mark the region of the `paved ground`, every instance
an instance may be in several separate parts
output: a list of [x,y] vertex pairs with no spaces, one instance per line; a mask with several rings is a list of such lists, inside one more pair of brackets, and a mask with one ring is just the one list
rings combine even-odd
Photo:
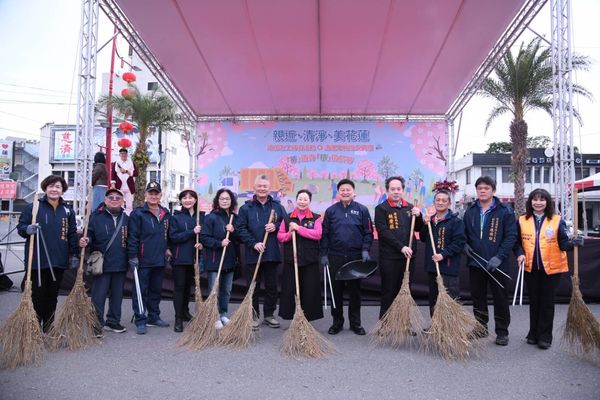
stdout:
[[[411,350],[396,350],[370,346],[367,337],[356,336],[347,329],[331,339],[339,351],[328,359],[297,361],[283,358],[279,352],[282,335],[289,323],[284,323],[281,329],[262,328],[257,342],[247,350],[237,352],[218,348],[196,353],[183,352],[174,348],[178,335],[169,328],[150,328],[146,336],[137,336],[131,323],[124,324],[129,330],[124,334],[107,333],[102,345],[79,352],[60,351],[46,354],[42,366],[0,372],[0,399],[174,399],[247,399],[270,398],[303,399],[511,399],[559,399],[598,400],[600,396],[600,368],[569,355],[556,343],[549,351],[525,344],[524,338],[527,330],[527,307],[512,308],[511,341],[508,347],[495,346],[492,338],[485,339],[481,356],[466,363],[448,363],[434,356]],[[4,321],[20,302],[20,294],[15,292],[0,292],[0,321]],[[374,307],[363,307],[363,324],[367,330],[375,325],[378,309]],[[560,304],[557,308],[555,335],[559,338],[567,307]],[[171,302],[165,300],[162,304],[163,318],[173,323],[173,310]],[[324,334],[331,322],[329,317],[315,322],[316,329]],[[124,320],[131,316],[130,300],[126,300],[123,305]],[[600,316],[600,304],[590,306],[596,315]]]

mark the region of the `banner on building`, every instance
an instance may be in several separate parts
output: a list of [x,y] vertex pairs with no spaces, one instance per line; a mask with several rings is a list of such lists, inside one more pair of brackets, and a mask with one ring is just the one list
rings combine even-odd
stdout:
[[311,209],[322,211],[338,199],[336,185],[341,178],[352,178],[356,185],[356,200],[368,206],[371,210],[386,198],[385,178],[399,174],[405,178],[405,199],[418,205],[431,204],[432,196],[431,190],[435,181],[446,176],[446,149],[447,126],[445,122],[353,122],[323,121],[283,122],[266,121],[237,123],[223,122],[205,122],[197,124],[197,139],[196,186],[200,194],[203,208],[211,208],[213,194],[221,187],[227,187],[239,195],[239,204],[252,197],[254,180],[259,175],[266,174],[271,180],[271,195],[280,200],[289,211],[295,206],[295,193],[301,189],[309,189],[313,194]]
[[13,159],[13,141],[0,141],[0,179],[10,179],[10,175],[12,171]]

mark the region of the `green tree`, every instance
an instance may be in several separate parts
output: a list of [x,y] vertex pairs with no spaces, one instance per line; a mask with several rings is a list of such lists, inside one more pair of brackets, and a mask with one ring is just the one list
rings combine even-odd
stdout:
[[[492,122],[499,116],[508,112],[512,114],[513,118],[509,127],[512,158],[512,167],[515,181],[514,187],[515,210],[519,215],[525,212],[524,183],[526,166],[528,127],[524,118],[527,111],[535,109],[540,109],[552,115],[553,102],[552,97],[554,86],[551,52],[550,48],[542,48],[539,39],[535,39],[526,45],[522,44],[515,56],[509,51],[503,56],[494,69],[495,77],[486,77],[481,89],[481,95],[495,100],[496,104],[489,114],[485,129],[487,131]],[[572,60],[572,66],[574,70],[587,69],[591,62],[587,57],[573,55]],[[581,86],[573,84],[573,93],[579,94],[591,99],[591,93]],[[581,121],[579,114],[573,108],[572,113]]]
[[[537,136],[533,137],[527,136],[527,149],[536,148],[547,148],[552,146],[552,140],[547,136]],[[509,153],[512,151],[512,143],[505,141],[498,142],[492,142],[488,144],[488,149],[484,152],[488,154]]]
[[134,206],[138,206],[144,203],[144,193],[147,180],[147,168],[150,162],[147,150],[148,148],[147,140],[153,129],[159,129],[164,132],[177,129],[180,125],[177,121],[176,113],[177,107],[170,97],[158,90],[154,90],[143,94],[135,85],[131,85],[136,95],[123,97],[119,95],[104,96],[98,100],[98,108],[105,109],[110,106],[118,113],[126,118],[130,116],[133,122],[137,125],[139,132],[139,140],[131,160],[138,166],[139,175],[135,180],[135,189]]

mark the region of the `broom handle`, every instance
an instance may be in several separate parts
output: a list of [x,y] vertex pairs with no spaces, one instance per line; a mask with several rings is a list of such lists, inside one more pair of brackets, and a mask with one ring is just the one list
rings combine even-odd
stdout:
[[297,248],[296,235],[296,231],[293,231],[292,234],[293,254],[295,279],[296,293],[298,300],[299,302],[300,300],[300,291],[299,284],[298,267]]
[[[432,231],[431,221],[428,221],[427,224],[429,229],[428,230],[430,238],[432,249],[434,255],[436,253],[436,249],[433,236]],[[439,263],[436,261],[434,261],[435,263],[437,274],[439,276],[440,276]]]
[[[92,186],[88,186],[88,192],[86,210],[85,218],[85,222],[83,236],[84,238],[88,238],[87,237],[89,222],[91,214],[92,202]],[[79,271],[83,271],[84,260],[86,247],[82,247],[80,251],[79,267]]]
[[[198,269],[199,259],[199,250],[196,246],[195,249],[195,269]],[[200,225],[200,211],[198,210],[198,206],[197,204],[196,211],[196,226]],[[200,233],[196,234],[196,239],[195,243],[197,246],[200,242]]]
[[[31,283],[31,272],[33,260],[34,244],[34,240],[39,240],[39,234],[34,236],[32,235],[30,236],[29,249],[28,255],[27,276],[27,281]],[[38,197],[38,193],[36,191],[34,194],[32,214],[32,219],[31,223],[32,225],[36,224],[39,205]],[[40,267],[38,264],[38,268]]]
[[[256,279],[257,275],[264,252],[264,251],[260,253],[259,254],[259,255],[255,269],[252,280],[253,283]],[[265,231],[264,237],[262,242],[265,247],[267,242],[269,232]],[[269,218],[268,223],[271,223],[273,219],[275,213],[272,209]]]
[[[413,213],[411,220],[411,226],[410,230],[409,243],[408,247],[412,249],[412,243],[414,234],[414,230],[416,218],[416,217]],[[405,271],[408,271],[411,258],[407,256],[406,261]]]
[[[573,237],[577,237],[578,233],[578,196],[577,189],[573,186],[573,195],[574,213],[573,220],[574,230]],[[579,248],[576,246],[574,246],[573,251],[573,255],[574,275],[577,280],[579,280],[579,262],[578,258]]]
[[[219,265],[216,280],[216,282],[219,282],[220,275],[224,261],[226,251],[228,247],[229,246],[227,246],[223,248],[223,249]],[[231,213],[229,220],[229,224],[232,224],[234,215],[232,214]],[[229,240],[230,233],[231,232],[227,231],[225,239]]]

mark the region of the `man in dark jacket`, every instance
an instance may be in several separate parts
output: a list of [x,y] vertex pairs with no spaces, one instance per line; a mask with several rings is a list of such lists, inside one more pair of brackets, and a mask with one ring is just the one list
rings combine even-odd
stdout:
[[[42,325],[43,332],[47,332],[53,320],[56,308],[58,295],[64,271],[72,265],[79,265],[77,256],[79,252],[75,214],[72,208],[65,203],[61,196],[69,188],[66,182],[62,177],[55,175],[50,175],[43,180],[40,185],[45,194],[39,201],[36,225],[32,225],[32,217],[33,203],[27,205],[20,216],[17,229],[20,236],[26,238],[25,249],[25,264],[28,264],[30,240],[41,240],[34,247],[32,267],[32,300],[38,319]],[[40,248],[40,254],[36,251]],[[23,286],[26,278],[24,277]]]
[[429,300],[430,316],[432,316],[438,295],[436,261],[438,264],[444,285],[452,298],[458,298],[460,293],[459,280],[459,269],[461,261],[461,257],[466,240],[463,221],[449,209],[451,200],[450,193],[441,189],[434,197],[435,216],[424,218],[430,223],[436,250],[434,254],[432,247],[429,232],[429,224],[424,224],[420,231],[420,240],[426,243],[424,261],[429,283]]
[[[265,298],[263,307],[264,323],[273,328],[277,328],[281,325],[273,315],[276,309],[278,293],[277,286],[277,267],[281,262],[281,255],[276,233],[286,213],[283,207],[269,195],[270,183],[266,175],[259,175],[255,180],[254,186],[255,192],[253,199],[247,201],[239,210],[236,229],[240,239],[245,245],[245,261],[247,268],[248,285],[250,284],[258,259],[259,253],[264,253],[262,258],[257,277],[256,288],[252,299],[255,312],[259,316],[259,289],[261,278],[263,279],[265,288]],[[274,222],[268,222],[271,210],[275,212]],[[269,233],[266,246],[262,243],[265,232]],[[260,319],[255,319],[253,325],[256,330],[260,324]]]
[[[336,275],[339,268],[350,261],[358,260],[369,261],[370,257],[369,253],[373,240],[372,223],[368,209],[363,205],[354,201],[354,182],[348,179],[341,179],[336,186],[341,200],[326,209],[324,216],[321,243],[320,242],[321,266],[329,265],[332,278]],[[339,281],[333,280],[333,294],[336,306],[332,310],[333,323],[328,332],[333,335],[338,334],[343,328],[344,321],[343,312],[343,296],[344,288],[348,289],[350,300],[348,314],[351,330],[358,335],[364,335],[365,331],[361,324],[360,308],[361,304],[360,289],[360,280]]]
[[146,326],[169,327],[168,323],[160,319],[160,310],[159,305],[161,297],[161,290],[166,260],[171,254],[168,248],[167,238],[170,215],[168,210],[160,205],[161,193],[161,188],[159,183],[152,181],[147,184],[145,195],[145,204],[141,207],[136,208],[131,214],[128,223],[128,255],[130,268],[138,270],[139,283],[142,300],[144,304],[144,309],[148,310],[148,315],[140,313],[136,294],[132,294],[132,304],[135,317],[136,330],[138,334],[145,334],[147,330]]
[[[127,235],[128,217],[123,209],[124,201],[123,193],[115,188],[111,188],[106,191],[103,203],[92,213],[88,229],[88,237],[80,239],[80,247],[90,246],[90,252],[97,251],[103,253],[103,269],[101,274],[94,277],[91,296],[99,320],[106,330],[119,333],[125,332],[126,328],[120,324],[124,285],[128,266],[127,245]],[[104,315],[105,302],[109,297],[109,307],[105,323]]]
[[477,179],[475,184],[478,199],[465,212],[464,219],[466,238],[465,252],[468,258],[471,294],[473,302],[474,315],[478,321],[486,327],[486,333],[479,336],[487,337],[487,325],[489,318],[487,303],[487,288],[489,283],[493,294],[496,344],[504,346],[508,345],[508,327],[510,323],[510,312],[508,302],[508,277],[507,279],[509,255],[517,238],[517,229],[515,216],[513,210],[495,197],[496,183],[494,179],[485,176]]
[[416,242],[411,243],[413,247],[409,247],[411,220],[414,214],[415,218],[415,232],[423,226],[423,220],[419,208],[414,206],[403,199],[404,187],[404,178],[397,176],[386,179],[385,185],[388,199],[375,208],[375,225],[377,230],[379,243],[379,267],[382,285],[381,292],[381,304],[379,318],[382,318],[399,292],[402,282],[407,258],[414,258],[416,251]]

